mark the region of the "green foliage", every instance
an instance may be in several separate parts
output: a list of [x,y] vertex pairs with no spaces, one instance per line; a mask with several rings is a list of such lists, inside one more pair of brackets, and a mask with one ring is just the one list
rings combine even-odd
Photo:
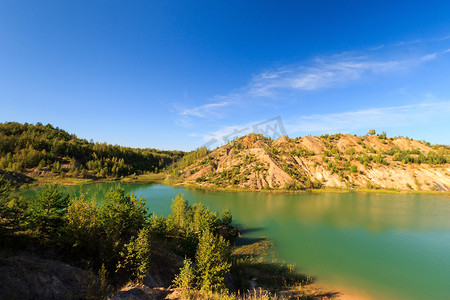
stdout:
[[184,195],[178,194],[175,199],[173,199],[171,207],[171,213],[168,217],[167,223],[169,228],[173,230],[181,230],[187,227],[188,221],[188,212],[190,208],[188,201],[184,199]]
[[139,231],[143,228],[147,220],[147,209],[145,206],[145,200],[141,195],[138,199],[134,194],[125,195],[124,189],[118,186],[115,189],[111,188],[106,195],[105,199],[101,203],[98,214],[101,226],[105,232],[107,239],[111,242],[113,247],[120,247],[130,240],[131,237],[137,235]]
[[224,209],[221,214],[220,219],[221,219],[223,224],[226,225],[227,225],[231,224],[232,220],[232,215],[229,209]]
[[375,129],[370,129],[367,134],[368,135],[375,135],[376,133]]
[[0,168],[22,172],[26,169],[33,168],[50,171],[58,174],[69,171],[62,164],[70,164],[70,172],[77,175],[78,171],[85,170],[84,174],[88,176],[117,177],[129,175],[134,173],[153,172],[164,169],[170,164],[182,157],[184,153],[180,151],[163,151],[155,149],[137,149],[101,143],[88,142],[51,125],[33,124],[9,122],[10,123],[0,123]]
[[19,197],[15,197],[11,196],[12,187],[9,181],[4,178],[4,176],[0,176],[0,234],[13,233],[21,229],[22,229],[24,221],[26,217],[27,209],[27,202],[23,198]]
[[426,155],[422,153],[419,149],[405,150],[401,150],[398,148],[393,148],[388,151],[386,151],[383,153],[394,156],[392,158],[393,161],[400,161],[406,164],[411,163],[415,163],[419,164],[423,163],[432,164],[445,164],[450,162],[449,153],[442,149],[436,152],[434,151],[429,151]]
[[195,203],[191,206],[181,193],[172,201],[171,212],[167,219],[167,229],[172,232],[184,233],[185,234],[193,233],[197,234],[206,230],[211,230],[220,224],[218,215],[209,211],[209,209],[204,207],[202,203]]
[[34,229],[41,235],[45,237],[54,237],[62,227],[69,202],[69,196],[62,193],[55,184],[48,183],[44,185],[44,190],[40,193],[37,196],[31,204],[30,211],[30,221]]
[[[182,170],[188,166],[192,165],[195,161],[208,155],[210,152],[206,147],[202,147],[186,154],[173,165],[172,170],[172,175],[178,175],[179,170]],[[205,160],[206,164],[207,160]]]
[[4,176],[0,176],[0,211],[1,219],[3,219],[5,215],[6,211],[8,207],[8,203],[11,191],[11,185],[9,181],[4,178]]
[[198,285],[201,290],[209,291],[216,290],[225,290],[224,277],[225,273],[229,271],[231,266],[230,255],[231,255],[229,242],[224,239],[220,236],[215,236],[211,231],[204,231],[200,239],[196,254],[197,269],[198,277]]
[[166,234],[167,230],[167,223],[164,217],[163,216],[159,217],[154,213],[150,216],[148,223],[149,223],[149,227],[151,234],[155,236],[157,238],[161,238]]
[[382,154],[380,154],[376,155],[373,159],[373,161],[379,164],[387,165],[388,164],[386,160],[383,156]]
[[68,207],[67,211],[65,229],[66,240],[69,245],[68,246],[74,254],[78,255],[82,254],[87,257],[95,257],[99,255],[99,243],[101,240],[101,234],[102,230],[100,221],[98,217],[98,207],[94,201],[85,199],[85,195],[83,193],[80,197],[73,199]]
[[209,209],[204,207],[202,203],[194,203],[189,209],[187,222],[190,224],[188,231],[198,233],[205,231],[214,229],[215,227],[219,225],[219,218],[216,212],[212,213]]
[[59,161],[55,161],[55,163],[54,163],[51,171],[54,173],[60,173],[62,170],[60,164],[60,162]]
[[382,131],[382,133],[378,135],[378,137],[379,139],[386,140],[387,136],[386,137],[386,132],[384,131]]
[[[149,218],[143,197],[138,198],[132,194],[126,194],[120,186],[110,189],[107,193],[104,200],[99,203],[94,199],[86,199],[83,194],[71,200],[53,184],[46,184],[43,190],[32,200],[29,208],[24,207],[22,211],[24,218],[14,219],[22,225],[31,225],[32,231],[23,231],[21,236],[30,234],[38,241],[45,241],[46,245],[62,251],[69,258],[70,256],[78,261],[86,261],[99,271],[100,281],[92,271],[82,288],[84,296],[89,299],[107,295],[111,290],[106,279],[108,272],[114,281],[119,284],[131,280],[142,281],[150,269],[152,246],[156,242],[158,247],[165,245],[176,250],[181,255],[196,259],[195,264],[188,257],[176,283],[184,287],[196,285],[204,290],[224,290],[224,275],[230,268],[230,244],[221,236],[216,236],[213,232],[218,229],[221,222],[217,213],[211,211],[200,203],[195,203],[191,207],[181,194],[174,199],[170,218],[158,217],[154,214]],[[2,237],[6,233],[5,228],[16,228],[9,223],[15,215],[10,212],[14,198],[10,196],[11,186],[2,176],[0,182],[0,220]],[[228,223],[232,220],[231,212],[226,209],[222,215],[223,222]],[[224,232],[222,227],[220,233],[229,238],[237,231]]]
[[244,291],[248,289],[248,278],[257,278],[258,284],[275,289],[279,289],[294,285],[300,285],[311,282],[312,278],[296,272],[293,266],[279,263],[276,262],[275,258],[276,254],[273,250],[273,242],[265,238],[261,238],[260,240],[252,244],[242,246],[233,250],[232,257],[233,263],[231,271],[237,284],[237,288]]
[[150,232],[147,228],[143,228],[138,233],[137,237],[132,237],[129,243],[124,245],[124,251],[121,252],[121,259],[117,266],[117,270],[124,270],[131,274],[130,278],[138,280],[141,283],[150,269],[151,247],[150,236]]
[[175,277],[174,282],[174,286],[178,288],[187,289],[194,289],[196,286],[196,280],[195,269],[191,259],[187,258],[185,258],[183,263],[183,267],[180,269],[180,273]]
[[258,241],[254,243],[248,245],[244,245],[238,248],[234,249],[232,254],[234,258],[242,259],[246,259],[252,261],[263,261],[268,255],[273,254],[273,250],[274,242],[264,237]]

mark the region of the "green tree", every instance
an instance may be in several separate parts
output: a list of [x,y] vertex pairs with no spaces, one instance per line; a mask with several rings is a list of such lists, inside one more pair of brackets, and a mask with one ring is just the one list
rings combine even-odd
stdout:
[[100,252],[107,269],[111,271],[116,268],[117,263],[120,258],[120,252],[124,250],[124,245],[130,242],[132,237],[138,235],[139,231],[146,225],[147,217],[147,209],[145,206],[145,199],[141,197],[137,198],[134,194],[125,195],[124,189],[119,186],[115,188],[111,188],[107,193],[104,200],[100,204],[97,215],[99,219],[101,230],[104,233],[102,239]]
[[158,238],[164,237],[167,231],[167,226],[165,218],[163,216],[159,217],[154,213],[150,216],[149,221],[149,227],[152,234]]
[[124,189],[119,186],[115,188],[111,188],[107,193],[99,208],[98,213],[102,229],[106,232],[107,237],[112,240],[115,245],[122,245],[129,240],[132,236],[137,235],[141,228],[143,228],[147,219],[147,209],[145,206],[145,199],[141,197],[137,198],[134,194],[125,195]]
[[231,252],[229,242],[224,239],[220,236],[219,237],[215,235],[210,231],[204,231],[200,239],[196,254],[198,281],[199,288],[206,291],[219,290],[225,290],[224,276],[230,269],[231,265],[230,258]]
[[375,135],[376,133],[375,129],[370,129],[367,134],[368,135]]
[[32,224],[37,232],[45,237],[54,237],[62,227],[69,202],[69,196],[64,194],[63,192],[59,190],[57,184],[46,183],[42,192],[38,194],[31,204],[30,211],[30,219]]
[[85,199],[85,195],[81,193],[80,197],[73,199],[67,209],[65,232],[66,238],[69,244],[71,251],[84,256],[94,257],[98,255],[99,244],[101,243],[101,238],[100,222],[97,216],[98,210],[96,203],[93,201]]
[[187,258],[185,258],[183,262],[183,266],[180,270],[180,273],[175,277],[174,281],[174,285],[179,288],[186,289],[191,289],[195,288],[196,275],[195,274],[195,269],[191,259]]
[[224,225],[228,225],[231,224],[232,220],[232,215],[229,209],[224,209],[221,214],[221,218],[222,222]]
[[50,170],[54,173],[59,173],[61,172],[61,168],[60,163],[61,162],[57,161],[53,164],[52,170]]
[[212,230],[221,223],[217,214],[218,213],[212,213],[209,209],[204,207],[205,206],[201,203],[194,203],[189,209],[188,214],[187,212],[188,219],[190,226],[190,231],[194,232],[198,234],[206,230]]
[[184,199],[184,195],[178,194],[172,202],[171,209],[171,213],[168,217],[168,225],[169,229],[176,230],[185,230],[188,224],[188,214],[190,207],[188,201]]
[[151,247],[148,228],[141,229],[136,237],[132,237],[129,243],[124,246],[124,250],[121,254],[121,259],[118,264],[117,269],[118,271],[123,270],[131,274],[131,279],[136,279],[141,283],[150,269]]
[[0,235],[8,232],[11,233],[21,229],[25,224],[26,215],[27,211],[27,202],[21,197],[17,197],[11,196],[11,191],[12,187],[9,181],[2,176],[0,176]]

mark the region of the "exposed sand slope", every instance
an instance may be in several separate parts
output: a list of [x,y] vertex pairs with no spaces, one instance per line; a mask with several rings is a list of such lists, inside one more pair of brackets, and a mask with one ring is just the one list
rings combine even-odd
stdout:
[[382,138],[375,136],[360,137],[349,135],[337,134],[333,136],[307,137],[292,139],[285,136],[273,141],[260,135],[251,134],[235,140],[213,151],[208,155],[199,159],[187,167],[179,171],[179,176],[187,183],[194,183],[206,186],[233,187],[256,189],[299,189],[315,187],[323,187],[380,188],[401,190],[450,191],[450,147],[446,146],[433,147],[422,142],[403,138]]

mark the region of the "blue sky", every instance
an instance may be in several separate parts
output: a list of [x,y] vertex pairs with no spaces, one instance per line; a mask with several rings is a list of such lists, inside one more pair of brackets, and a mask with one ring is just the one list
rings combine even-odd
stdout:
[[0,4],[0,122],[13,121],[50,123],[86,139],[134,147],[191,150],[215,138],[219,147],[226,134],[251,128],[253,124],[279,116],[290,137],[340,132],[362,135],[372,128],[392,136],[401,135],[437,143],[450,144],[450,3],[446,1],[297,1],[39,1],[2,0]]

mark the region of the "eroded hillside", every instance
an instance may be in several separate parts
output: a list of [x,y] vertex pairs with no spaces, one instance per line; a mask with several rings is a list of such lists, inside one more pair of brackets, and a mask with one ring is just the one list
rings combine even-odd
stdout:
[[434,145],[402,137],[390,138],[383,134],[379,135],[357,136],[339,134],[316,137],[307,136],[294,139],[284,136],[274,141],[258,134],[252,134],[239,138],[209,153],[203,150],[201,154],[192,155],[189,161],[178,165],[171,174],[186,183],[193,183],[206,187],[233,187],[257,190],[270,189],[285,189],[294,190],[331,187],[336,188],[378,188],[404,190],[428,190],[450,191],[450,146]]

